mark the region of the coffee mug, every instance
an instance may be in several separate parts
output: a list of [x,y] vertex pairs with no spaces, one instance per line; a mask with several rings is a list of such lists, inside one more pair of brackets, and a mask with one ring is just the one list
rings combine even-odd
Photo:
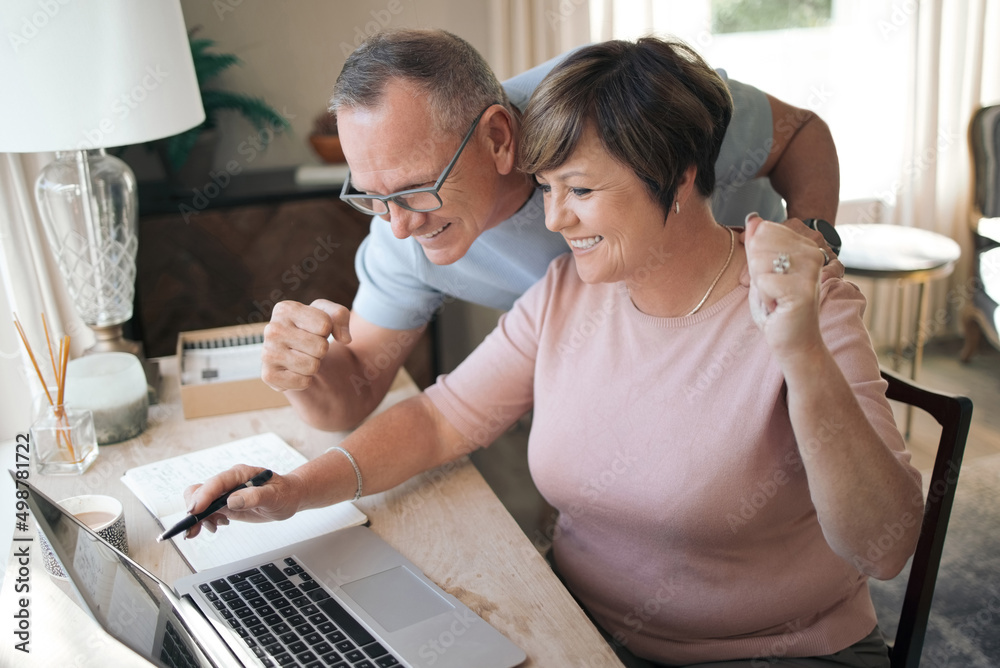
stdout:
[[[82,495],[64,499],[58,502],[60,506],[90,528],[107,542],[124,554],[129,552],[123,505],[118,499],[104,495]],[[49,574],[59,578],[66,577],[46,537],[39,531],[44,567]]]

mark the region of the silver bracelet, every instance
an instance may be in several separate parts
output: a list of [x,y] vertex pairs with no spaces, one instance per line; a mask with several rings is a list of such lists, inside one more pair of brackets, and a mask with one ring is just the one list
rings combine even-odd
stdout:
[[357,479],[357,489],[353,500],[356,501],[362,497],[362,476],[359,468],[353,456],[345,449],[339,446],[333,446],[326,451],[328,452],[335,450],[341,452],[348,458],[355,472]]

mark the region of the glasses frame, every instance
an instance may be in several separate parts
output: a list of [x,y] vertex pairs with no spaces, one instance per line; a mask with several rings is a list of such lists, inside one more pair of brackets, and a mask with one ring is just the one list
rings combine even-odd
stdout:
[[[391,201],[405,210],[420,213],[432,212],[442,208],[443,204],[439,192],[472,136],[481,118],[489,108],[500,103],[491,103],[476,116],[455,154],[433,186],[403,190],[385,196],[356,193],[348,193],[351,172],[349,167],[339,199],[365,214],[381,216],[389,212],[388,203]],[[433,194],[438,203],[434,208],[414,208],[406,204],[401,198],[424,192]],[[353,201],[362,199],[381,201],[385,206],[385,211],[380,213],[368,209]]]

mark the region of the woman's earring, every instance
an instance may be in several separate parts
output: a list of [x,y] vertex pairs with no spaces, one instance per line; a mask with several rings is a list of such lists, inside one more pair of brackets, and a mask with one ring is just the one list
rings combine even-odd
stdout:
[[676,214],[680,214],[680,210],[679,201],[675,201],[675,205],[674,209]]

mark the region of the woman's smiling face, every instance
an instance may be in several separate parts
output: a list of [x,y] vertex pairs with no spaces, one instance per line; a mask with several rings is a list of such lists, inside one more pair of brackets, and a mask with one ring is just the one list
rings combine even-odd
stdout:
[[663,256],[664,228],[666,213],[633,171],[611,156],[601,143],[593,127],[588,125],[568,159],[559,167],[537,173],[536,178],[544,194],[545,221],[548,228],[563,235],[573,252],[578,273],[585,283],[615,282],[629,279],[638,269]]

